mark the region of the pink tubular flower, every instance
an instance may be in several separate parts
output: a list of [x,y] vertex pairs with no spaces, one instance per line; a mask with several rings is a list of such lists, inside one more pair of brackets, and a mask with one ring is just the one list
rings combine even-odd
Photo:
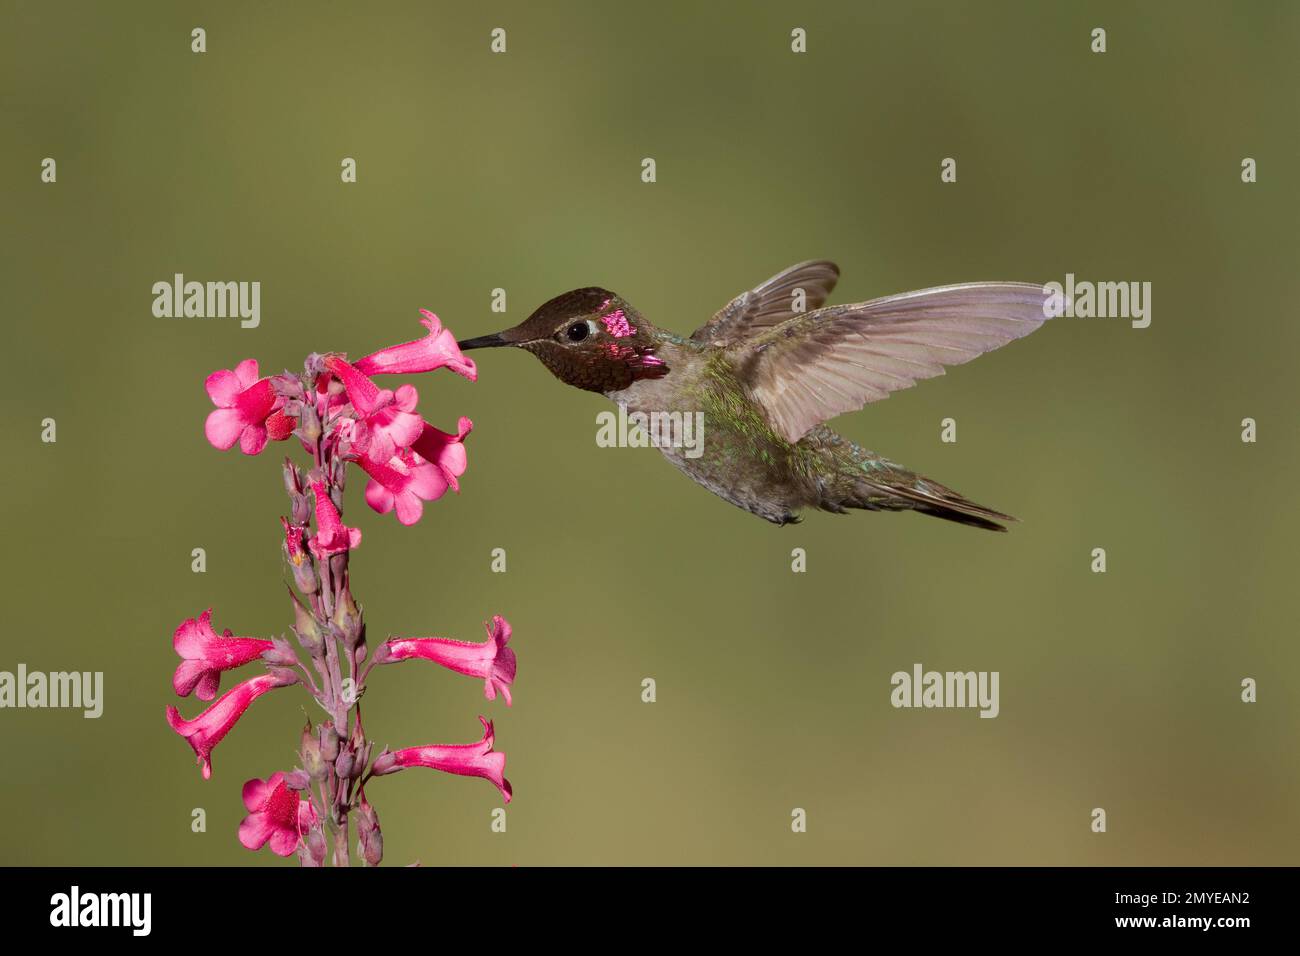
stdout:
[[321,481],[316,481],[311,484],[316,501],[316,516],[318,533],[310,538],[308,543],[312,552],[319,559],[325,559],[330,555],[356,548],[360,543],[362,535],[360,529],[347,527],[342,523],[339,513]]
[[270,690],[294,682],[294,677],[268,673],[239,683],[193,720],[184,720],[175,706],[168,705],[166,711],[167,720],[174,731],[187,740],[196,753],[197,761],[202,768],[202,776],[207,780],[211,775],[211,754],[216,745],[224,738],[255,699]]
[[428,330],[428,335],[421,339],[382,349],[357,361],[354,366],[363,374],[411,374],[432,371],[445,366],[472,381],[476,380],[477,374],[474,362],[462,354],[453,335],[442,327],[437,316],[428,310],[420,309],[424,317],[421,322]]
[[240,824],[238,833],[241,844],[251,850],[258,850],[269,841],[272,852],[285,858],[295,851],[302,836],[317,823],[317,815],[310,802],[288,788],[284,781],[284,772],[277,772],[265,781],[255,778],[248,780],[243,786],[242,797],[249,814]]
[[174,632],[174,649],[183,659],[174,673],[173,683],[176,694],[184,697],[197,690],[198,699],[206,701],[213,700],[219,687],[221,672],[241,666],[257,658],[273,646],[270,640],[246,637],[234,637],[228,629],[219,637],[210,625],[212,611],[209,607],[198,619],[185,619]]
[[508,707],[512,704],[509,686],[515,678],[517,663],[514,651],[506,646],[511,636],[511,625],[502,617],[496,614],[490,623],[485,624],[489,639],[484,643],[467,642],[443,638],[393,638],[384,643],[376,653],[375,662],[380,663],[417,658],[432,661],[458,673],[483,678],[485,682],[485,698],[494,700],[498,691],[502,694]]
[[473,427],[471,419],[462,416],[459,420],[457,434],[453,435],[445,433],[425,421],[421,435],[411,445],[412,450],[422,458],[438,467],[448,485],[459,493],[458,477],[464,473],[467,467],[467,457],[463,442]]
[[[424,425],[422,418],[413,412],[419,398],[414,386],[402,385],[395,392],[380,388],[364,374],[338,356],[331,356],[325,360],[326,368],[343,383],[350,401],[372,436],[383,436],[384,442],[375,442],[376,446],[387,447],[386,442],[396,449],[408,448],[420,435]],[[385,456],[379,455],[379,461],[387,460]]]
[[393,456],[386,464],[377,463],[364,455],[356,459],[357,463],[371,478],[366,487],[365,500],[378,514],[386,514],[395,508],[399,522],[404,525],[412,525],[419,521],[423,511],[423,502],[436,500],[444,494],[448,486],[448,482],[438,467],[415,454],[403,452]]
[[229,450],[237,441],[243,453],[249,455],[259,454],[268,441],[267,419],[283,404],[283,399],[276,395],[270,379],[258,379],[258,362],[251,358],[238,364],[234,370],[219,370],[209,375],[205,383],[206,391],[217,408],[208,415],[205,424],[205,435],[210,444],[221,450]]
[[372,766],[372,773],[377,776],[393,773],[412,767],[426,767],[454,774],[481,777],[494,783],[508,804],[512,797],[512,786],[504,776],[505,754],[493,751],[494,735],[492,722],[481,716],[485,736],[478,742],[462,745],[432,745],[408,748],[392,752],[386,751],[376,758]]

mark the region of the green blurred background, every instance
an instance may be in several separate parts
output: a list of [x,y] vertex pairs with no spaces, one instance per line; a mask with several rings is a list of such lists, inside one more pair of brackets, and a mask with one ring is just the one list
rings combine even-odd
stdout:
[[[911,515],[809,515],[802,525],[776,529],[691,485],[652,451],[596,447],[598,396],[566,389],[523,353],[480,353],[477,385],[446,373],[417,380],[425,415],[446,429],[463,413],[475,420],[464,484],[411,529],[366,510],[353,480],[348,516],[366,535],[352,567],[374,644],[391,633],[476,638],[494,611],[512,620],[520,666],[513,709],[482,700],[482,684],[415,663],[379,670],[369,682],[366,729],[391,746],[476,739],[478,712],[493,716],[515,790],[505,835],[489,832],[497,795],[485,782],[412,771],[371,785],[391,864],[1294,864],[1299,847],[1294,559],[1296,455],[1298,6],[1290,3],[469,4],[6,3],[0,28],[3,207],[3,624],[0,669],[105,671],[105,713],[1,711],[3,864],[279,864],[236,843],[242,781],[290,767],[307,700],[299,689],[263,697],[217,749],[210,782],[166,723],[176,622],[213,605],[217,627],[266,636],[289,625],[278,547],[284,502],[276,456],[217,452],[203,441],[204,376],[251,356],[272,372],[317,349],[362,353],[417,336],[420,306],[466,337],[515,323],[552,294],[591,283],[619,290],[656,323],[688,333],[736,293],[800,259],[832,257],[844,270],[837,303],[966,279],[1152,281],[1152,327],[1116,320],[1060,319],[1026,341],[835,423],[848,436],[1024,521],[997,536]],[[891,708],[889,676],[912,666],[1001,671],[1001,716]],[[153,318],[151,285],[179,271],[189,279],[261,281],[262,324]],[[489,30],[508,30],[508,53],[489,53]],[[941,418],[958,420],[958,444],[939,442]],[[1107,548],[1109,573],[1089,572],[1092,548]],[[807,29],[809,53],[790,53],[791,28]],[[939,162],[958,159],[958,183],[940,184]],[[1108,833],[1089,832],[1091,808],[1108,810]],[[1259,680],[1259,703],[1239,702],[1245,676]],[[1259,161],[1259,183],[1239,181],[1244,156]],[[508,290],[508,315],[489,312],[494,287]],[[1108,29],[1108,53],[1089,52],[1094,26]],[[790,573],[793,547],[808,550],[808,573]],[[57,419],[58,443],[40,443],[42,418]],[[1259,421],[1259,443],[1240,442],[1245,416]],[[490,572],[491,549],[507,549],[508,573]],[[39,182],[45,156],[58,160],[57,184]],[[208,573],[190,572],[192,548],[207,549]],[[358,183],[339,182],[346,156],[358,160]],[[808,811],[808,833],[791,833],[792,808]],[[658,183],[639,181],[645,156],[658,161]],[[207,29],[207,53],[189,51],[194,26]],[[192,808],[206,808],[207,833],[190,832]],[[640,702],[644,677],[657,680],[657,703]]]

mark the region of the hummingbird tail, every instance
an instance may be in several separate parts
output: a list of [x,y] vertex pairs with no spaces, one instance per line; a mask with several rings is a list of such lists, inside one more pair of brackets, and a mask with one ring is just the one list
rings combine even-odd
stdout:
[[981,505],[930,479],[906,471],[891,477],[904,479],[888,481],[859,479],[854,497],[842,502],[847,507],[874,510],[912,510],[935,517],[969,526],[991,531],[1004,532],[1008,530],[1001,522],[1016,522],[1017,518]]
[[964,510],[960,507],[918,505],[914,510],[931,516],[990,531],[1007,532],[1008,528],[985,516],[991,514],[1005,521],[1017,521],[1014,517],[974,506],[979,511]]

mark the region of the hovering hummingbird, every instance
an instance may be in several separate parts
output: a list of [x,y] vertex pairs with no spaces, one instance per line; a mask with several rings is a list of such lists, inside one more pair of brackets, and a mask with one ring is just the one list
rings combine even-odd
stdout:
[[993,282],[958,284],[893,295],[857,304],[822,307],[840,276],[838,266],[828,261],[810,261],[791,267],[732,300],[688,338],[655,327],[620,295],[596,286],[574,290],[549,300],[514,328],[457,343],[462,350],[513,345],[533,353],[561,382],[605,395],[631,412],[703,414],[703,447],[694,458],[665,442],[657,443],[665,457],[689,477],[723,499],[779,525],[797,521],[799,509],[894,511],[911,510],[988,530],[1003,531],[1012,517],[981,505],[840,436],[822,423],[839,414],[855,410],[1032,332],[1045,321],[1047,294],[1039,284]]

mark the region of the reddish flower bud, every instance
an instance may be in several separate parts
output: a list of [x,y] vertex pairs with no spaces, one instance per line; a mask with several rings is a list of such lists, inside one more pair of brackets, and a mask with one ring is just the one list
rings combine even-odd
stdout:
[[379,866],[383,855],[383,840],[377,815],[367,800],[364,791],[361,791],[357,817],[358,848],[367,866]]
[[279,683],[279,686],[287,686],[301,681],[299,674],[291,668],[279,666],[268,665],[268,673],[275,677]]
[[337,600],[332,622],[337,628],[346,646],[352,648],[360,637],[362,632],[362,612],[353,599],[346,575],[342,589]]
[[355,548],[360,544],[362,535],[359,529],[346,527],[343,523],[335,504],[320,481],[315,481],[311,484],[316,504],[316,517],[318,533],[310,538],[308,543],[312,552],[317,558],[322,560],[329,556]]
[[313,594],[318,592],[319,586],[315,571],[307,561],[302,564],[292,566],[294,581],[295,586],[304,594]]
[[322,757],[319,738],[309,720],[302,731],[299,754],[304,768],[312,778],[318,780],[324,778],[326,765]]
[[322,428],[320,419],[313,407],[305,404],[299,419],[299,433],[304,441],[310,444],[316,442],[322,434]]
[[318,623],[313,615],[290,589],[289,593],[294,607],[295,622],[292,628],[300,644],[314,656],[318,655],[323,649],[323,639]]
[[264,651],[260,657],[269,664],[284,667],[293,667],[299,663],[297,655],[287,641],[282,638],[276,637],[271,639],[271,647]]
[[284,485],[287,493],[291,495],[302,493],[303,487],[299,470],[292,460],[286,456],[283,466],[283,471]]
[[339,739],[334,730],[332,722],[327,721],[321,725],[319,733],[321,758],[328,764],[333,764],[339,756]]
[[302,842],[298,848],[299,864],[304,867],[323,867],[327,852],[327,845],[322,829],[317,825],[304,834]]
[[343,750],[339,755],[334,764],[336,774],[343,779],[348,779],[352,776],[352,772],[354,767],[354,753],[350,750]]

